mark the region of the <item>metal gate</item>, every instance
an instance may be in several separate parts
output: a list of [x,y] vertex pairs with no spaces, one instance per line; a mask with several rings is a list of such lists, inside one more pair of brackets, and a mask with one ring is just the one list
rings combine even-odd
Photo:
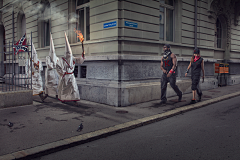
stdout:
[[[0,77],[0,92],[7,92],[12,91],[27,90],[32,89],[32,64],[30,60],[32,56],[32,44],[30,41],[28,44],[30,45],[15,45],[14,41],[10,42],[10,41],[7,43],[0,47],[2,48],[1,54],[3,54],[5,58],[4,58],[3,62],[4,68],[4,76]],[[22,51],[17,53],[18,49],[22,47],[28,47],[27,51]],[[32,41],[32,32],[31,34],[31,41]],[[14,52],[14,48],[15,46],[15,50]]]

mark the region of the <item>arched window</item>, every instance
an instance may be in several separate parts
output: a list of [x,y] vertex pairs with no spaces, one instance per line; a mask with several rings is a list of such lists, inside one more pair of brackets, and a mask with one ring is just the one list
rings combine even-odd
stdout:
[[26,22],[25,13],[22,18],[22,37],[26,32]]
[[216,25],[216,29],[215,33],[216,31],[215,35],[216,33],[217,44],[217,48],[222,48],[222,27],[221,23],[217,17]]
[[26,20],[25,15],[21,10],[18,14],[17,19],[17,39],[19,40],[26,32]]
[[[78,16],[77,20],[77,24],[76,28],[82,32],[85,39],[86,40],[90,40],[90,13],[89,6],[90,0],[77,0],[77,5],[76,10],[77,8],[76,12]],[[81,40],[77,39],[77,43],[78,42]]]
[[[18,13],[17,20],[17,41],[22,38],[22,37],[26,32],[26,20],[25,15],[22,10]],[[18,74],[25,74],[25,66],[21,65],[20,64],[20,61],[17,62],[19,62],[18,64],[17,71]],[[26,56],[23,54],[25,53],[20,53],[22,54],[18,54],[18,59],[19,61],[20,56],[21,58]]]
[[160,10],[159,23],[160,31],[159,34],[159,39],[165,41],[173,41],[173,37],[174,37],[173,33],[174,25],[173,27],[174,21],[174,1],[172,0],[160,0],[160,5],[159,12]]

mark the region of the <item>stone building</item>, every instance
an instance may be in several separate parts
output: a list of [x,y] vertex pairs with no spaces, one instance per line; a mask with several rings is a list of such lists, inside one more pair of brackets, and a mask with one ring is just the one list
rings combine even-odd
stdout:
[[[201,55],[205,61],[205,83],[201,84],[202,89],[208,89],[218,87],[218,83],[217,76],[214,72],[214,62],[224,62],[230,64],[230,74],[227,80],[228,85],[231,85],[240,83],[240,40],[239,11],[240,3],[238,0],[26,0],[22,1],[18,0],[0,0],[0,43],[6,42],[12,39],[13,25],[14,27],[14,38],[16,43],[24,33],[28,35],[32,32],[33,38],[33,42],[37,50],[39,58],[44,62],[49,50],[49,32],[52,33],[56,50],[57,56],[62,56],[64,53],[64,31],[67,31],[68,36],[73,52],[74,56],[80,56],[82,51],[81,44],[77,38],[74,28],[82,31],[85,39],[84,43],[86,55],[86,61],[81,65],[77,65],[75,70],[81,98],[87,100],[117,106],[124,106],[153,100],[160,99],[160,80],[162,73],[160,69],[160,61],[162,54],[163,45],[167,43],[171,45],[171,49],[177,56],[178,61],[177,80],[179,87],[184,93],[191,92],[190,82],[189,77],[184,77],[185,72],[194,48],[197,46],[201,51]],[[2,53],[1,58],[1,75],[4,75],[3,66],[4,56]],[[168,88],[168,96],[175,95],[170,86]],[[14,16],[14,26],[12,23],[12,16]]]

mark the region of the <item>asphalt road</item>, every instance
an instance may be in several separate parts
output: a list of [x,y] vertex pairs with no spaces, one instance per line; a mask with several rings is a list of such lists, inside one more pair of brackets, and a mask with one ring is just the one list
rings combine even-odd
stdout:
[[84,144],[45,156],[34,159],[37,160],[50,160],[54,159],[63,160],[69,159],[74,160],[82,159],[80,160],[147,160],[151,159],[162,160],[199,160],[197,159],[206,160],[240,160],[240,97],[236,97],[231,99],[230,99],[179,115],[151,124],[125,132]]

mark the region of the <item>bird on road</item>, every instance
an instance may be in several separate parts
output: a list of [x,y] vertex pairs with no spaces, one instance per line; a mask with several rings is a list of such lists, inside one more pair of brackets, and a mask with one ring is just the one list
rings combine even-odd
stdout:
[[83,128],[83,124],[81,123],[78,128],[77,131],[80,132]]
[[8,126],[11,127],[13,126],[13,123],[9,122]]

